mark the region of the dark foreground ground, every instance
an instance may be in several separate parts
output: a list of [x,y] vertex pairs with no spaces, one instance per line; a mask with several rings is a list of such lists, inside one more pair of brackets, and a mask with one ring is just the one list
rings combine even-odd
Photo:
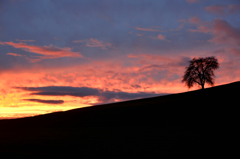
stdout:
[[239,133],[237,130],[239,126],[238,115],[240,82],[236,82],[230,84],[189,92],[163,96],[96,106],[49,114],[19,119],[3,120],[0,121],[0,154],[1,158],[80,158],[139,158],[178,158],[182,157],[193,158],[212,158],[238,156],[238,144],[237,137]]

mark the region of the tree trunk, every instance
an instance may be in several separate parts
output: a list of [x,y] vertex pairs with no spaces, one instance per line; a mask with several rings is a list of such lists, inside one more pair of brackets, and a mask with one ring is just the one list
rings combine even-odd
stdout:
[[202,89],[204,89],[204,84],[200,85],[202,86]]

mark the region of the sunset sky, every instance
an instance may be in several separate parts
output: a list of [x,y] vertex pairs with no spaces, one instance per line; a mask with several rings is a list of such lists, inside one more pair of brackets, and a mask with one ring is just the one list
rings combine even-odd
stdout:
[[85,0],[81,1],[77,0],[0,0],[0,118],[15,118],[66,110],[104,103],[150,97],[196,90],[199,86],[189,89],[181,81],[186,67],[192,58],[215,56],[218,60],[220,67],[215,73],[215,86],[240,80],[240,0]]

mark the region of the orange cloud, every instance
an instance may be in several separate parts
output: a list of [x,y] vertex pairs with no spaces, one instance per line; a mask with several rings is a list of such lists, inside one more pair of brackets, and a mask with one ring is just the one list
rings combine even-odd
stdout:
[[40,46],[28,45],[25,43],[4,42],[0,42],[1,45],[10,45],[14,47],[15,48],[19,48],[25,51],[34,53],[43,55],[45,56],[39,56],[38,59],[50,59],[64,57],[82,57],[79,52],[71,52],[71,48],[68,47],[62,48],[51,45],[49,46]]
[[[60,111],[93,105],[98,103],[104,99],[100,99],[96,96],[86,96],[84,97],[67,95],[61,96],[51,96],[34,93],[34,94],[26,90],[16,89],[12,89],[15,87],[47,87],[51,86],[84,87],[93,87],[104,92],[103,96],[110,101],[119,101],[120,97],[124,99],[128,96],[134,97],[141,92],[152,93],[177,93],[184,92],[188,90],[181,81],[181,77],[184,73],[184,69],[188,64],[189,57],[175,57],[170,54],[167,56],[163,56],[151,54],[133,52],[129,55],[136,58],[126,58],[126,56],[117,60],[107,60],[103,62],[93,61],[93,63],[83,64],[74,67],[70,69],[60,70],[56,68],[44,73],[45,72],[34,71],[27,73],[27,71],[16,73],[4,72],[0,74],[1,81],[0,86],[0,117],[10,118],[28,116],[47,113],[55,111]],[[218,72],[216,70],[216,85],[221,84],[235,80],[240,79],[240,69],[238,69],[238,62],[233,63],[233,62],[223,55],[218,56],[221,68]],[[192,50],[189,52],[181,52],[178,54],[190,54],[193,56],[202,53],[202,50],[193,52]],[[140,64],[140,60],[145,60],[145,63]],[[208,51],[203,52],[207,55]],[[197,87],[190,90],[198,89]]]

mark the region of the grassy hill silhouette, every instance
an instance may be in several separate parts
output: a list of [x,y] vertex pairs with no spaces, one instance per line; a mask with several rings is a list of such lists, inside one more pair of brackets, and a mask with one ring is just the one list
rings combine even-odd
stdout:
[[229,84],[198,90],[181,93],[149,98],[134,100],[75,109],[63,112],[58,112],[32,117],[4,120],[0,120],[0,155],[11,158],[16,157],[48,158],[52,157],[75,158],[94,158],[98,157],[117,158],[137,158],[141,157],[154,158],[170,158],[189,157],[193,158],[214,157],[229,157],[237,153],[237,149],[233,144],[237,139],[237,132],[238,123],[237,116],[240,82],[235,82]]

